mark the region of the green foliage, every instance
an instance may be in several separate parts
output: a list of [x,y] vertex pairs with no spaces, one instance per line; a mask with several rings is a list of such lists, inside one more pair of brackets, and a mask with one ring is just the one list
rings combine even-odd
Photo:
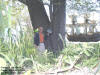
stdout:
[[[33,60],[31,58],[32,55],[34,57],[36,55],[35,50],[33,43],[33,33],[31,29],[29,30],[31,31],[26,32],[22,32],[21,30],[20,34],[19,39],[14,42],[13,41],[12,37],[13,35],[12,36],[11,31],[9,28],[8,33],[9,41],[7,42],[2,39],[0,39],[0,57],[1,57],[5,60],[6,60],[7,67],[11,67],[12,70],[14,66],[16,71],[17,68],[15,67],[20,67],[25,68],[26,67],[26,63],[30,68],[30,65],[33,65]],[[20,71],[15,72],[17,73]],[[4,75],[6,75],[5,73]]]
[[[40,70],[42,71],[49,67],[51,67],[51,66],[50,64],[54,62],[52,58],[53,58],[53,54],[51,53],[46,52],[41,54],[42,53],[40,53],[34,48],[33,41],[33,31],[27,32],[22,32],[21,30],[20,35],[21,33],[20,38],[20,39],[14,42],[12,41],[12,37],[10,29],[8,33],[9,37],[9,41],[8,42],[4,41],[1,39],[0,40],[0,57],[1,57],[6,61],[7,67],[12,67],[9,69],[13,69],[14,66],[16,71],[18,69],[15,67],[21,67],[25,69],[25,70],[30,69],[34,70],[32,71],[38,71],[36,70],[40,71]],[[17,75],[19,71],[17,71],[16,73]]]
[[[6,8],[6,3],[2,0],[0,0],[0,33],[1,35],[4,31],[4,28],[8,26],[9,26],[8,23],[9,21],[8,20],[9,16],[7,16],[11,14],[9,13],[8,12]],[[9,9],[8,8],[8,10],[9,10]]]
[[74,59],[80,58],[77,63],[76,66],[80,66],[80,67],[84,66],[82,67],[87,66],[91,68],[92,68],[99,62],[100,56],[100,44],[98,43],[81,43],[75,44],[69,43],[71,44],[67,44],[67,47],[60,53],[64,55],[63,58],[63,63],[64,67],[69,65],[70,64],[74,64],[72,63],[76,60]]
[[[21,36],[19,42],[18,40],[18,44],[14,43],[10,40],[9,43],[6,43],[1,40],[0,41],[0,57],[4,59],[5,60],[8,67],[23,67],[26,71],[27,69],[33,72],[41,71],[45,71],[53,67],[53,66],[57,66],[58,62],[61,58],[63,60],[59,63],[62,63],[62,68],[68,67],[68,66],[72,65],[77,58],[79,58],[79,59],[75,65],[75,66],[82,67],[86,66],[90,68],[92,68],[96,66],[99,62],[100,56],[100,44],[98,43],[77,43],[79,44],[75,43],[76,44],[71,43],[67,43],[67,44],[63,51],[61,51],[60,55],[64,56],[62,58],[56,57],[56,59],[52,52],[51,53],[46,51],[43,53],[38,52],[34,47],[34,45],[32,43],[32,34],[29,34],[25,33],[25,34]],[[17,71],[16,74],[18,73]]]

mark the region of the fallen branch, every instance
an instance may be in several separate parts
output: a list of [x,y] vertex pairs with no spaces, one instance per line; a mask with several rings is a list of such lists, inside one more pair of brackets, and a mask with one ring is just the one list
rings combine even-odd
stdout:
[[84,52],[83,51],[79,54],[78,58],[76,58],[73,64],[70,64],[72,65],[68,68],[64,70],[54,72],[46,73],[47,74],[54,74],[63,73],[73,69],[74,68],[80,69],[74,66],[76,65],[76,64],[81,57]]

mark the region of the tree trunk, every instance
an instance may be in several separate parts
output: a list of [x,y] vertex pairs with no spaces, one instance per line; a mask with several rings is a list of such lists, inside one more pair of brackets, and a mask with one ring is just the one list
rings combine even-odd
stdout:
[[[62,50],[64,46],[63,42],[65,39],[65,22],[66,18],[65,20],[66,15],[65,12],[65,6],[66,0],[53,0],[53,17],[51,23],[52,21],[52,32],[53,30],[52,39],[51,37],[52,41],[53,51],[55,52],[59,52],[59,50]],[[62,38],[59,36],[60,34],[62,37]]]
[[40,26],[42,26],[44,29],[45,31],[48,27],[50,23],[49,20],[49,19],[46,13],[43,3],[38,0],[28,0],[28,4],[27,2],[29,12],[30,14],[31,19],[34,30],[35,29]]

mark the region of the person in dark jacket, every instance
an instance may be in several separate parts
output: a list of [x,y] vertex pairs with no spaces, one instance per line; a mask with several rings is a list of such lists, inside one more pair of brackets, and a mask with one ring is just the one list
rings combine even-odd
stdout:
[[45,50],[44,40],[43,27],[39,27],[39,29],[38,27],[39,31],[35,33],[34,38],[34,43],[36,47],[39,51],[44,52]]

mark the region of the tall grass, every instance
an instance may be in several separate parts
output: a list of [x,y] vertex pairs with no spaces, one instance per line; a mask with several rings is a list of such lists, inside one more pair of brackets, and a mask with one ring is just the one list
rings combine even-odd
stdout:
[[13,41],[12,36],[10,33],[10,30],[9,33],[9,41],[7,42],[3,41],[3,39],[0,39],[0,56],[5,59],[8,65],[6,66],[9,67],[13,67],[11,68],[16,67],[23,67],[23,63],[24,65],[26,61],[31,61],[32,63],[31,56],[35,56],[35,49],[33,43],[33,38],[32,40],[33,36],[32,33],[28,34],[26,33],[28,32],[24,32],[22,35],[22,32],[20,32],[21,36],[20,34],[20,39],[14,42],[13,43],[12,39]]
[[10,29],[8,33],[9,37],[9,41],[8,42],[4,41],[2,40],[4,39],[0,39],[0,57],[1,57],[7,62],[7,66],[5,67],[12,67],[9,69],[13,69],[14,66],[16,68],[13,70],[17,72],[14,73],[18,74],[18,71],[16,71],[17,69],[16,67],[21,67],[26,70],[29,69],[34,71],[38,71],[41,70],[41,71],[45,70],[45,68],[49,67],[47,66],[48,64],[50,68],[51,65],[49,65],[53,62],[51,62],[53,55],[54,54],[46,52],[42,54],[41,54],[34,48],[33,39],[33,33],[32,31],[22,32],[21,30],[20,35],[20,36],[18,40],[14,42],[12,38],[12,36],[10,31]]

